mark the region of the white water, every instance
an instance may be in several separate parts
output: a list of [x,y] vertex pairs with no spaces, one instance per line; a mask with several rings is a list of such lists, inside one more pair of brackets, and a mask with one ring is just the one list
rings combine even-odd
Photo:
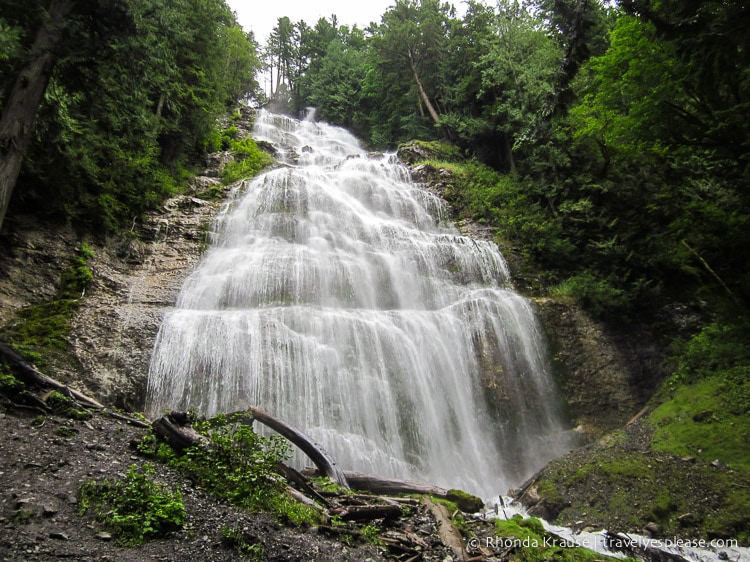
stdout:
[[436,197],[410,183],[405,169],[391,156],[368,156],[348,132],[331,126],[261,113],[253,137],[271,142],[284,152],[289,165],[265,174],[242,186],[235,200],[217,220],[215,242],[180,291],[176,307],[165,316],[152,357],[148,386],[148,412],[154,417],[166,409],[192,409],[207,416],[257,406],[296,426],[321,443],[342,468],[462,488],[485,497],[503,493],[569,447],[557,397],[547,369],[541,335],[529,303],[512,290],[506,265],[494,244],[463,237],[445,218],[445,209]]

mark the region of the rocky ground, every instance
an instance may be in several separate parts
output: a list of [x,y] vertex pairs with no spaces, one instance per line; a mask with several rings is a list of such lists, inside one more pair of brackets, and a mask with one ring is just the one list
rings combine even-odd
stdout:
[[[80,486],[89,479],[121,479],[132,465],[139,467],[150,461],[137,453],[132,445],[146,430],[100,413],[85,421],[77,421],[14,407],[6,402],[0,410],[0,425],[3,429],[0,445],[0,561],[68,559],[86,561],[180,561],[184,560],[219,561],[239,560],[244,558],[222,539],[222,527],[240,529],[247,542],[262,545],[265,560],[304,561],[375,561],[388,559],[387,549],[344,537],[330,538],[315,528],[297,528],[284,526],[268,514],[252,514],[216,499],[173,470],[157,463],[155,480],[181,492],[186,506],[187,522],[183,529],[165,538],[132,548],[119,547],[112,540],[111,533],[89,514],[80,515],[78,502]],[[437,537],[436,522],[421,508],[395,526],[402,532],[408,529],[423,540],[426,548],[420,559],[430,561],[450,559],[450,551]]]

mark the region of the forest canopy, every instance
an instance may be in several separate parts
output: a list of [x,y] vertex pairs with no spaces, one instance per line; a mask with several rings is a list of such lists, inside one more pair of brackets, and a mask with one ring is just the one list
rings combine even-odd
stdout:
[[[436,0],[398,0],[367,29],[340,24],[335,16],[310,24],[281,16],[265,46],[241,30],[224,0],[8,0],[0,14],[0,100],[4,107],[0,133],[0,162],[9,161],[21,146],[24,157],[12,205],[104,233],[125,227],[180,187],[205,152],[218,147],[216,117],[231,110],[241,100],[297,115],[315,106],[321,119],[350,128],[372,147],[390,149],[407,140],[445,141],[457,147],[463,161],[461,178],[452,191],[453,203],[464,214],[490,224],[545,272],[547,282],[599,314],[626,313],[650,307],[665,296],[718,296],[732,307],[746,305],[750,289],[748,254],[748,162],[750,146],[750,73],[747,30],[750,10],[740,1],[622,0],[618,3],[595,0],[468,1],[460,17],[452,5]],[[13,127],[15,89],[36,81],[43,86],[30,128]],[[33,131],[25,147],[19,131]]]
[[[216,120],[258,89],[255,75],[261,64],[253,36],[242,31],[224,0],[6,0],[0,13],[0,104],[4,107],[0,128],[0,202],[5,204],[15,190],[13,203],[17,209],[29,208],[41,215],[73,222],[80,228],[109,233],[128,225],[177,189],[207,150],[215,150],[218,137]],[[12,166],[20,167],[17,189],[10,173]]]
[[456,203],[470,216],[490,223],[547,272],[549,281],[596,313],[628,312],[651,305],[665,295],[718,295],[733,308],[750,296],[748,197],[750,134],[750,72],[747,29],[750,10],[740,1],[694,2],[642,0],[603,3],[595,0],[501,0],[494,5],[469,0],[464,16],[458,17],[452,5],[435,0],[399,0],[365,31],[321,18],[314,27],[281,19],[265,51],[266,71],[277,77],[271,98],[292,114],[308,106],[317,106],[320,118],[350,128],[374,146],[390,148],[410,139],[443,140],[459,147],[470,165],[464,187],[455,188]]

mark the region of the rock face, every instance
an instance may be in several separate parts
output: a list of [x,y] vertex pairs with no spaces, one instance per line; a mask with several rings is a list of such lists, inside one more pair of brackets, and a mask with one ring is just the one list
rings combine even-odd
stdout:
[[547,333],[551,359],[558,383],[569,407],[569,413],[580,431],[587,439],[596,438],[625,424],[641,410],[663,379],[662,364],[665,352],[652,335],[636,327],[621,327],[608,325],[593,319],[576,305],[547,298],[536,298],[535,303]]
[[195,191],[205,190],[218,183],[215,179],[200,177],[193,181],[193,193],[172,198],[163,203],[161,213],[150,214],[138,228],[134,238],[120,238],[96,250],[96,257],[89,263],[95,278],[73,321],[69,342],[73,353],[82,366],[86,386],[101,399],[128,408],[141,409],[151,352],[164,312],[173,305],[182,282],[199,259],[206,246],[210,223],[222,203],[215,201],[205,201],[195,197]]

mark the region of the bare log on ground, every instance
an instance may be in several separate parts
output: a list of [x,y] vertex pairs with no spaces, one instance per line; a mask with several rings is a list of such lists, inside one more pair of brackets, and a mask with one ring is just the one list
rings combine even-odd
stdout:
[[464,562],[468,560],[469,556],[464,546],[463,540],[459,532],[453,524],[449,513],[445,506],[432,502],[427,496],[424,499],[425,504],[437,521],[438,527],[438,534],[444,545],[450,548],[457,560]]
[[334,482],[340,486],[348,489],[350,486],[344,472],[335,463],[321,447],[300,431],[264,411],[254,407],[251,407],[247,410],[250,411],[254,419],[280,434],[301,449],[313,462],[320,471]]
[[365,505],[363,506],[348,506],[335,510],[334,514],[339,516],[343,521],[371,521],[377,519],[396,519],[402,515],[402,510],[400,506],[396,505]]
[[[394,494],[425,494],[443,498],[447,498],[449,491],[447,489],[423,483],[383,477],[364,473],[349,471],[344,471],[343,473],[351,488],[370,492],[381,495]],[[313,476],[320,475],[320,471],[305,469],[301,473],[306,476]]]
[[54,389],[75,400],[82,406],[93,409],[101,410],[105,407],[96,400],[70,388],[63,384],[43,374],[32,365],[26,361],[23,357],[10,347],[0,341],[0,357],[6,361],[16,369],[21,379],[25,382],[42,386]]
[[309,483],[306,477],[305,477],[297,470],[283,463],[279,462],[276,466],[276,471],[291,484],[297,487],[299,491],[303,493],[309,498],[316,500],[326,507],[330,507],[330,502],[316,491]]

